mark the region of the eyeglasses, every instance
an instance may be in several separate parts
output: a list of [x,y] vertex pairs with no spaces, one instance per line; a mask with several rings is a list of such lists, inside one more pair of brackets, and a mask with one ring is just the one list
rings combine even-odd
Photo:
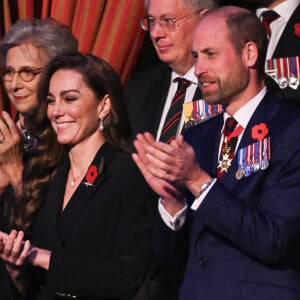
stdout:
[[143,30],[148,31],[152,29],[157,22],[161,27],[161,28],[167,31],[173,32],[176,31],[176,25],[180,24],[177,22],[187,19],[192,16],[201,11],[203,10],[197,10],[192,13],[182,17],[178,18],[167,17],[159,19],[156,19],[151,17],[147,17],[140,19],[140,25]]
[[3,80],[9,82],[13,80],[15,74],[18,74],[19,76],[23,81],[28,82],[32,81],[36,76],[38,74],[42,71],[43,68],[36,68],[24,67],[17,71],[12,68],[5,68],[3,72]]

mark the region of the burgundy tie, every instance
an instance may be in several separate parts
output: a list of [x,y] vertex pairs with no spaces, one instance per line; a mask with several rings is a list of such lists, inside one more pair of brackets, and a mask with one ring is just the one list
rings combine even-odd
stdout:
[[220,154],[219,165],[218,163],[217,174],[217,178],[221,178],[227,171],[231,164],[231,162],[234,157],[235,148],[237,143],[238,136],[241,132],[242,128],[240,127],[236,128],[237,124],[237,121],[232,117],[231,117],[226,120],[224,128],[224,137]]
[[187,80],[183,78],[177,77],[174,81],[178,81],[178,85],[177,90],[172,100],[171,105],[167,114],[165,122],[161,132],[160,141],[167,143],[169,143],[175,138],[178,128],[182,113],[182,108],[184,101],[187,87],[190,85],[190,81]]
[[275,11],[271,10],[267,10],[262,13],[262,24],[264,25],[266,32],[268,38],[270,39],[271,33],[270,24],[278,18],[279,18],[279,16]]

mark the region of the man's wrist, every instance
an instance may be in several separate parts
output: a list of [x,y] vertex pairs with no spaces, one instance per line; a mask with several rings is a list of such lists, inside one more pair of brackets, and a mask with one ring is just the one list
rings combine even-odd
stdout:
[[201,184],[199,192],[196,196],[195,198],[197,198],[201,196],[209,187],[214,181],[214,178],[211,178],[210,180],[202,184]]

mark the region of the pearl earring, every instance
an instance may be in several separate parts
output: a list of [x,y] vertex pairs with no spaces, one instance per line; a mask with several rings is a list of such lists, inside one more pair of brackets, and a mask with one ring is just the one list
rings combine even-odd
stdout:
[[102,116],[100,119],[100,126],[99,127],[100,131],[103,131],[104,129],[104,119]]

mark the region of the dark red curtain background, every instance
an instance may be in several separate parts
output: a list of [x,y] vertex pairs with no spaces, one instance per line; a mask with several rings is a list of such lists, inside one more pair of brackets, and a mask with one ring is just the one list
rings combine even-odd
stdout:
[[[126,81],[134,66],[144,37],[144,33],[139,26],[139,20],[145,13],[144,11],[143,0],[2,0],[0,6],[0,39],[9,29],[11,25],[19,19],[31,17],[41,18],[50,16],[67,25],[71,28],[73,33],[78,38],[80,51],[87,53],[92,53],[102,58],[111,64],[120,75],[122,82]],[[14,115],[14,109],[10,107],[9,103],[3,91],[3,87],[1,82],[0,110],[4,109],[8,110],[12,109]]]

